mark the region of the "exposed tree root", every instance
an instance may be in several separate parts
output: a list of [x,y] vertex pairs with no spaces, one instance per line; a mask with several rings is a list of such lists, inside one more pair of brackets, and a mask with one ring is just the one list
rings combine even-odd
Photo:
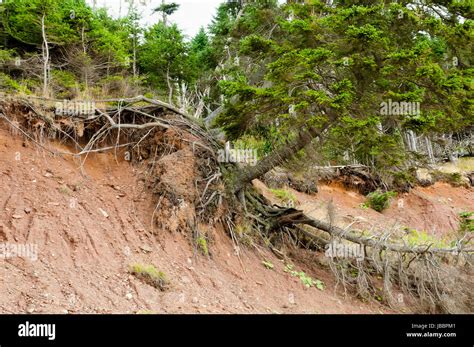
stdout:
[[[339,244],[360,245],[364,255],[360,258],[332,255],[328,256],[329,264],[339,283],[343,285],[344,289],[351,288],[363,298],[377,298],[392,306],[409,303],[420,311],[456,313],[473,311],[471,285],[473,248],[469,248],[469,239],[459,240],[453,248],[437,248],[430,244],[413,246],[392,241],[391,232],[386,232],[380,235],[373,233],[369,236],[349,230],[345,230],[329,223],[308,217],[301,211],[291,208],[272,206],[255,196],[254,192],[247,192],[246,196],[254,211],[251,216],[258,224],[263,233],[288,233],[290,229],[297,232],[291,234],[300,240],[303,245],[312,245],[312,248],[327,249],[329,244]],[[328,237],[324,238],[313,232],[317,230],[326,232]],[[313,231],[297,226],[301,224],[310,226]]]

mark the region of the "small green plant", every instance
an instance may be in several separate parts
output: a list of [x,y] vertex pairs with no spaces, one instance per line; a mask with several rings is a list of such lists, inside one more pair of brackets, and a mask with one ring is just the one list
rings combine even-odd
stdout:
[[62,186],[58,188],[59,192],[65,195],[71,195],[71,191],[70,190],[66,185],[62,185]]
[[199,249],[204,255],[208,256],[209,254],[208,244],[206,238],[202,236],[200,236],[196,239],[196,243]]
[[463,185],[462,176],[460,173],[456,172],[452,173],[449,173],[447,176],[447,182],[456,187]]
[[459,230],[463,235],[467,232],[474,233],[474,211],[470,211],[472,212],[463,212],[459,214],[460,220],[460,225]]
[[295,206],[297,202],[297,200],[294,194],[290,191],[286,189],[270,189],[270,190],[281,202],[285,203],[290,206]]
[[285,267],[284,272],[285,272],[289,273],[293,275],[294,272],[296,275],[296,271],[294,271],[294,265],[292,264],[286,264]]
[[314,285],[315,285],[317,289],[322,290],[320,291],[324,290],[324,283],[321,281],[317,279],[315,280],[314,281]]
[[420,231],[413,229],[405,228],[405,232],[407,232],[406,240],[410,246],[425,246],[432,245],[432,247],[441,248],[448,248],[451,246],[448,241],[444,239],[440,240],[429,234],[425,231]]
[[288,273],[293,277],[298,277],[304,285],[308,288],[315,287],[320,290],[324,290],[324,283],[318,279],[314,279],[306,274],[306,273],[302,271],[298,271],[294,270],[294,265],[290,264],[286,264],[284,271]]
[[381,212],[390,206],[391,199],[395,197],[396,193],[392,191],[383,192],[377,191],[367,194],[367,198],[366,203],[368,206],[376,211]]
[[162,272],[157,270],[155,266],[151,265],[147,265],[141,264],[136,263],[129,266],[129,272],[133,275],[142,280],[146,283],[150,285],[163,291],[167,289],[169,285],[169,281],[167,280],[166,275]]
[[463,177],[461,173],[457,172],[450,172],[434,171],[432,174],[435,179],[435,180],[444,182],[449,184],[455,187],[457,187],[465,185],[465,182],[463,182]]
[[274,269],[274,267],[273,263],[270,262],[266,260],[263,260],[262,263],[267,269]]

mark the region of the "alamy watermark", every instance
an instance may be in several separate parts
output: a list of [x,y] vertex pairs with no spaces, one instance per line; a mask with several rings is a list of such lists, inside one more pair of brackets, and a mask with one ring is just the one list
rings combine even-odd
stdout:
[[27,320],[24,324],[19,324],[18,329],[18,337],[46,337],[49,341],[54,341],[56,336],[56,324],[45,324],[31,323]]
[[256,165],[257,161],[257,151],[254,149],[235,149],[231,148],[230,142],[227,142],[224,149],[218,149],[218,162],[225,163],[245,163],[251,165]]
[[57,102],[55,105],[55,114],[62,116],[91,116],[95,114],[96,107],[94,101],[84,101],[86,102],[78,101],[74,101],[64,100],[61,102]]
[[363,246],[360,244],[349,244],[333,241],[327,245],[326,244],[326,249],[325,253],[326,257],[333,258],[353,258],[360,261],[365,258],[365,252]]
[[383,115],[401,116],[406,115],[410,115],[414,116],[416,115],[420,115],[421,112],[420,107],[420,102],[394,101],[390,99],[388,101],[384,101],[380,103],[380,114]]
[[26,258],[32,261],[38,260],[38,244],[28,244],[6,243],[0,243],[0,259],[21,258]]

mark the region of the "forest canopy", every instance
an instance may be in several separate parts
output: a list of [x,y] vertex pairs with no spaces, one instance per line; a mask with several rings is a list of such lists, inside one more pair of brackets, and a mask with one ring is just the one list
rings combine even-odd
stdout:
[[[219,6],[211,24],[189,39],[171,19],[180,6],[174,2],[164,2],[154,10],[158,15],[154,24],[144,27],[141,23],[140,2],[130,0],[126,14],[118,18],[112,17],[105,9],[92,7],[83,0],[5,0],[0,5],[0,89],[61,99],[147,96],[164,100],[199,118],[210,116],[208,123],[223,129],[228,139],[256,147],[261,157],[307,132],[318,138],[317,162],[359,163],[380,168],[392,173],[403,171],[420,147],[417,137],[426,136],[424,152],[432,161],[435,155],[446,157],[473,153],[470,145],[459,148],[458,144],[471,132],[474,123],[472,94],[473,4],[469,1],[324,1],[320,0],[290,1],[280,4],[276,1],[224,2]],[[296,146],[294,155],[301,158],[300,146]]]

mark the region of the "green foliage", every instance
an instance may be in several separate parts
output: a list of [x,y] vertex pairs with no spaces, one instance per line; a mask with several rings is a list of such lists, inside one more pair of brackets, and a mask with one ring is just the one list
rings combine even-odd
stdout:
[[169,282],[166,276],[163,272],[157,270],[155,266],[151,265],[147,265],[136,263],[130,265],[129,268],[130,273],[142,280],[148,284],[163,291],[166,290],[169,285]]
[[113,68],[125,67],[129,67],[131,58],[132,42],[130,38],[135,34],[136,28],[133,23],[136,19],[132,16],[125,19],[114,19],[108,15],[105,9],[99,9],[94,13],[90,23],[90,38],[93,44],[94,50],[108,61],[109,65]]
[[432,245],[432,247],[441,248],[448,248],[454,245],[450,245],[450,241],[449,243],[447,239],[438,240],[435,236],[429,234],[425,231],[420,231],[413,229],[405,228],[406,234],[408,235],[404,237],[407,243],[411,246],[425,246]]
[[407,169],[391,173],[393,177],[393,185],[397,190],[398,191],[408,191],[407,187],[411,188],[415,186],[416,180],[416,170]]
[[454,173],[450,173],[446,175],[448,183],[452,184],[454,186],[460,186],[464,183],[462,181],[462,177],[461,173],[455,172]]
[[0,49],[0,64],[2,65],[6,64],[14,59],[14,52],[15,51],[11,50]]
[[470,211],[472,212],[463,212],[459,214],[460,220],[460,225],[459,230],[461,234],[464,234],[468,232],[470,233],[474,233],[474,211]]
[[295,271],[294,269],[294,265],[288,263],[285,267],[284,271],[288,273],[293,277],[298,277],[301,281],[307,288],[315,287],[320,290],[324,290],[324,284],[321,280],[315,279],[314,279],[306,274],[305,272],[301,271]]
[[287,189],[270,189],[271,192],[282,202],[291,206],[295,206],[298,202],[295,196],[292,192]]
[[[474,124],[472,77],[472,21],[442,20],[425,9],[416,9],[393,3],[362,2],[358,5],[340,1],[331,7],[320,1],[293,3],[282,6],[247,6],[238,19],[228,15],[224,8],[218,13],[231,21],[225,23],[228,52],[246,63],[225,70],[226,78],[219,86],[226,97],[226,111],[216,120],[232,140],[252,134],[270,142],[271,133],[260,129],[274,129],[279,138],[287,139],[309,126],[319,130],[329,129],[322,140],[322,162],[331,161],[342,164],[356,162],[374,167],[388,173],[403,171],[411,157],[404,147],[402,132],[406,130],[432,134],[456,131]],[[380,104],[388,100],[421,103],[421,113],[412,115],[380,114]],[[412,177],[398,175],[396,185],[411,185]],[[460,11],[456,6],[450,7],[454,11]]]
[[268,154],[271,150],[268,145],[268,142],[260,139],[255,136],[249,135],[245,135],[247,136],[243,136],[234,142],[233,143],[235,149],[245,149],[243,150],[251,149],[257,151],[257,157],[260,158]]
[[71,21],[71,11],[77,11],[79,13],[81,8],[86,8],[85,1],[83,0],[76,1],[72,0],[16,0],[14,1],[6,1],[4,5],[5,10],[1,14],[5,29],[8,35],[21,42],[28,45],[39,46],[43,43],[41,22],[44,20],[44,22],[49,42],[54,45],[61,45],[79,39],[74,27],[70,25]]
[[166,15],[170,15],[177,11],[179,9],[180,5],[176,3],[162,3],[159,7],[154,10],[156,12],[160,12]]
[[74,90],[78,83],[75,76],[71,72],[64,70],[52,70],[51,75],[52,73],[52,79],[54,84],[53,88],[55,89],[55,93],[58,98],[70,98],[74,97]]
[[467,184],[467,183],[463,181],[463,177],[461,173],[459,172],[444,172],[437,170],[439,171],[433,171],[432,174],[433,178],[437,181],[440,181],[445,182],[455,187],[459,187]]
[[209,38],[204,28],[201,28],[194,38],[192,39],[188,48],[189,50],[189,60],[188,64],[190,65],[188,71],[190,75],[190,79],[194,80],[199,77],[200,74],[203,74],[216,66],[212,52],[212,50]]
[[[389,171],[391,168],[401,166],[406,159],[406,155],[403,150],[402,139],[398,132],[388,133],[384,133],[379,130],[379,126],[381,121],[380,117],[376,116],[359,119],[349,116],[341,117],[341,122],[332,128],[327,141],[323,148],[323,153],[326,160],[334,160],[339,163],[345,164],[349,164],[355,161],[361,163],[371,166],[375,166],[379,170]],[[349,160],[344,158],[349,149]]]
[[[442,2],[448,12],[445,18],[429,10],[429,6],[419,7],[394,2],[338,1],[331,5],[324,1],[289,2],[281,5],[275,0],[247,2],[243,8],[238,1],[222,2],[207,31],[203,28],[189,42],[177,26],[166,23],[166,18],[178,9],[177,3],[164,3],[155,10],[163,14],[163,20],[145,29],[140,26],[140,14],[135,1],[124,18],[112,18],[105,9],[92,9],[85,0],[4,0],[0,7],[0,64],[5,65],[18,55],[34,62],[37,66],[2,68],[2,89],[27,92],[40,80],[43,36],[40,23],[44,20],[52,61],[52,89],[56,97],[65,98],[74,97],[78,85],[94,97],[101,93],[133,94],[139,92],[161,98],[173,94],[184,84],[197,95],[204,95],[205,107],[204,115],[224,103],[225,111],[215,120],[231,140],[250,141],[262,156],[293,139],[303,130],[310,128],[322,131],[319,161],[347,164],[356,162],[374,167],[384,173],[402,173],[413,156],[404,149],[402,134],[407,130],[433,135],[462,131],[474,124],[472,52],[474,48],[472,6],[461,2]],[[421,103],[421,113],[412,115],[385,115],[380,113],[380,103],[388,100],[417,102]],[[411,184],[411,177],[394,174],[395,185]],[[128,76],[133,73],[134,79],[130,89]],[[120,81],[112,79],[117,76],[124,78]],[[74,52],[65,57],[63,52]]]
[[[235,19],[236,19],[239,9],[238,2],[226,2],[219,5],[217,12],[213,19],[212,23],[210,24],[209,29],[210,33],[220,41],[223,40],[225,40],[230,33]],[[222,42],[218,43],[222,45]]]
[[381,212],[390,206],[390,202],[392,198],[393,198],[397,195],[396,193],[391,191],[385,192],[376,191],[367,195],[366,202],[368,206],[376,211]]
[[30,92],[28,88],[24,85],[13,79],[8,75],[1,72],[0,73],[0,90],[3,90],[9,92],[17,92],[21,93],[30,94]]
[[[6,49],[0,49],[0,61],[9,60],[15,55],[14,50],[21,54],[22,64],[13,66],[8,72],[18,80],[23,79],[32,80],[32,76],[40,83],[42,79],[42,56],[44,47],[43,26],[48,45],[51,63],[61,66],[61,70],[51,70],[51,88],[57,98],[69,98],[77,96],[72,89],[75,85],[89,87],[104,75],[108,76],[113,73],[123,74],[123,69],[128,69],[132,58],[132,37],[136,38],[136,27],[128,24],[133,21],[130,17],[115,19],[108,15],[105,9],[94,10],[83,0],[20,0],[16,1],[6,0],[1,6],[0,16],[1,20],[0,28],[1,44],[6,44]],[[71,82],[74,75],[75,82]]]
[[263,262],[262,260],[262,264],[268,269],[274,269],[274,267],[273,263],[269,262],[271,261],[264,260]]
[[199,236],[196,240],[196,245],[197,243],[198,248],[202,253],[204,255],[208,256],[209,254],[208,244],[206,238],[203,236]]
[[161,22],[154,25],[145,32],[144,42],[139,49],[139,64],[143,73],[147,75],[147,80],[151,85],[159,88],[165,91],[169,88],[168,83],[174,84],[174,81],[185,81],[187,76],[185,70],[188,61],[187,50],[187,46],[184,41],[184,37],[180,29],[175,25],[168,26]]

